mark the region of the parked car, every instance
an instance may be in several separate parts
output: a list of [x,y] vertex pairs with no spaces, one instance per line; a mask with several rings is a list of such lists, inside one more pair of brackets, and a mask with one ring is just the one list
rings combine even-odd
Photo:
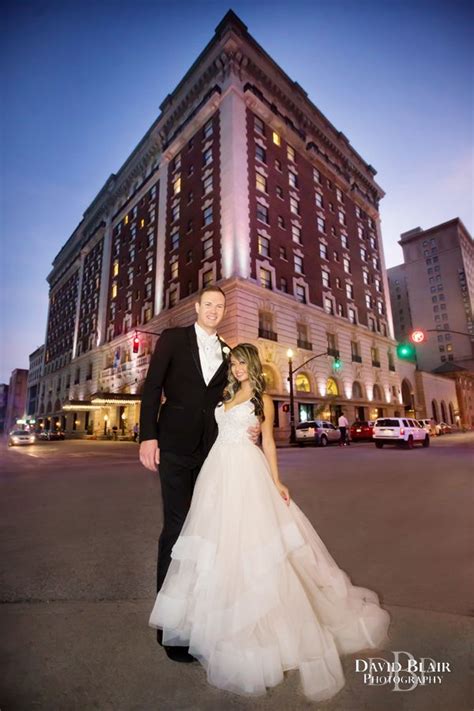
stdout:
[[36,440],[36,435],[32,432],[21,430],[16,430],[9,433],[8,446],[25,445],[34,444]]
[[330,421],[316,420],[310,420],[300,423],[296,427],[296,438],[299,446],[304,446],[304,444],[312,444],[320,446],[326,446],[331,443],[339,443],[341,436],[340,431]]
[[378,418],[375,422],[373,430],[373,439],[377,448],[381,448],[386,444],[394,444],[399,446],[403,445],[411,450],[417,442],[424,447],[428,447],[430,443],[430,435],[422,425],[416,420],[409,418],[394,418]]
[[64,440],[65,436],[64,432],[59,430],[54,431],[52,430],[44,430],[38,435],[38,439],[51,441],[54,440]]
[[351,425],[350,430],[350,440],[355,441],[372,440],[374,421],[368,421],[358,420]]
[[444,422],[441,422],[439,425],[440,430],[440,434],[448,434],[452,433],[452,427],[448,424]]
[[427,418],[423,418],[418,420],[424,429],[427,431],[429,435],[434,436],[438,434],[440,430],[439,426],[433,419]]

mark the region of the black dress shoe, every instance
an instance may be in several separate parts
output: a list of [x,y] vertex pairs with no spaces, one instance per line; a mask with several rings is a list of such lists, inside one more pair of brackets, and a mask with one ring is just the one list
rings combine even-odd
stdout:
[[174,661],[184,663],[190,663],[198,660],[190,654],[185,647],[173,646],[169,646],[163,645],[163,646],[168,657]]

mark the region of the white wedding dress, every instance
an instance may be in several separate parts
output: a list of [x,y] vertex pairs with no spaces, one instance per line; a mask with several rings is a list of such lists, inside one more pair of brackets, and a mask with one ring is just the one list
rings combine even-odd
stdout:
[[328,699],[345,685],[340,655],[379,647],[388,640],[389,613],[380,607],[377,593],[364,588],[353,586],[347,574],[339,568],[309,521],[293,500],[286,504],[273,482],[267,461],[261,449],[250,441],[247,429],[256,422],[252,402],[246,401],[225,412],[223,405],[216,408],[215,415],[219,430],[218,436],[197,478],[191,505],[180,535],[172,550],[172,560],[162,587],[157,596],[149,621],[151,627],[163,629],[163,645],[189,646],[189,651],[207,671],[208,682],[216,687],[247,696],[259,696],[282,681],[286,670],[299,669],[303,692],[312,702]]

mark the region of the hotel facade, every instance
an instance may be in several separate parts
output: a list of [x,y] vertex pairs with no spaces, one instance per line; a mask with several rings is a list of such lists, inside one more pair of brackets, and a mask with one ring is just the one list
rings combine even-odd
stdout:
[[237,16],[230,11],[218,26],[214,36],[176,88],[162,103],[158,118],[116,174],[111,175],[55,259],[48,279],[50,291],[43,369],[35,414],[42,427],[60,427],[72,434],[106,435],[114,425],[125,436],[139,420],[140,394],[153,348],[163,329],[193,323],[197,293],[204,285],[217,283],[227,294],[227,311],[219,333],[231,346],[244,341],[258,345],[270,394],[276,403],[275,423],[277,438],[289,436],[288,350],[292,349],[297,422],[317,416],[334,420],[343,409],[349,420],[404,413],[396,354],[378,207],[384,194],[374,179],[376,171],[354,150],[348,139],[323,116],[302,88],[285,74],[257,43]]

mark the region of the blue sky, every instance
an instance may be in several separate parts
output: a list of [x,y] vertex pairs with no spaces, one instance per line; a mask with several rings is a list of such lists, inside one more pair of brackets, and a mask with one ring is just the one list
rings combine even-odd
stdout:
[[238,14],[256,40],[308,93],[311,99],[378,172],[376,179],[387,194],[380,205],[387,266],[402,262],[399,234],[418,225],[425,228],[457,216],[473,231],[473,108],[471,35],[474,17],[471,3],[461,0],[429,1],[345,0],[274,2],[182,2],[39,0],[3,4],[1,48],[3,72],[1,93],[4,106],[1,136],[1,323],[0,382],[7,382],[13,367],[28,367],[28,355],[45,340],[48,294],[46,279],[55,255],[81,219],[82,214],[109,175],[117,170],[159,113],[159,104],[173,89],[212,36],[215,28],[230,7]]

